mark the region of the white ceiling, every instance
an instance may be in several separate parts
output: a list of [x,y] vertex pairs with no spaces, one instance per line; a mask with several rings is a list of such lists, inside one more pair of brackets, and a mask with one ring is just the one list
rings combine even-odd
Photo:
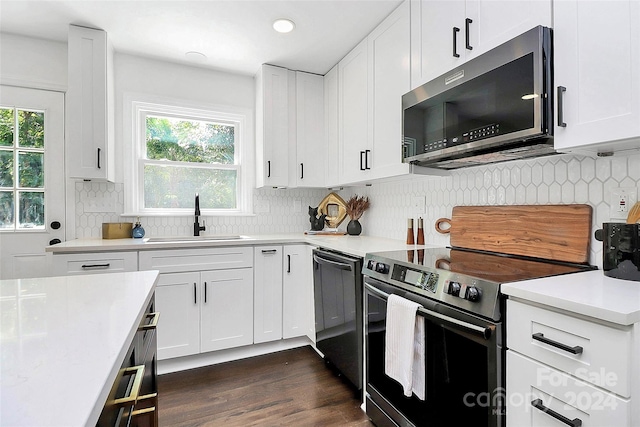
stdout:
[[[184,56],[187,51],[198,51],[208,56],[206,61],[195,65],[244,74],[254,75],[263,62],[297,70],[325,74],[334,65],[400,4],[402,0],[138,0],[76,0],[68,1],[0,0],[0,31],[2,32],[67,42],[68,24],[76,24],[106,30],[116,51],[170,61],[194,64]],[[288,34],[278,34],[272,28],[273,20],[281,17],[289,18],[297,24],[295,30]]]

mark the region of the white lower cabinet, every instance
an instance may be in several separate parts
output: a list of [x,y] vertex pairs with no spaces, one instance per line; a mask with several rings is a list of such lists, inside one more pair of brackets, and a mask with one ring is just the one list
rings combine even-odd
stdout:
[[54,254],[52,257],[52,273],[54,276],[102,273],[127,272],[138,271],[138,252],[97,252],[95,253]]
[[284,273],[283,278],[283,339],[292,338],[307,335],[313,342],[315,339],[313,294],[312,257],[312,247],[307,245],[288,245],[283,248]]
[[259,343],[278,340],[282,338],[282,324],[283,306],[282,297],[283,293],[282,280],[282,246],[259,246],[254,248],[254,294],[255,298],[254,317],[254,342]]

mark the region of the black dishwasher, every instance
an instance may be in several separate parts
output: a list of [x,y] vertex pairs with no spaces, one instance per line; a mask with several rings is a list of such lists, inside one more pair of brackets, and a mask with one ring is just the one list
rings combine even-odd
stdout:
[[363,354],[363,318],[362,259],[344,254],[316,248],[313,252],[314,281],[315,324],[316,328],[316,347],[324,356],[326,361],[332,365],[348,379],[358,390],[362,390]]

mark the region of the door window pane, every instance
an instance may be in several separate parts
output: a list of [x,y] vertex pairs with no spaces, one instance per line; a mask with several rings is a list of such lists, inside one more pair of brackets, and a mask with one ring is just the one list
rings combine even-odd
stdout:
[[19,223],[18,228],[25,229],[44,228],[44,192],[18,192],[19,196]]
[[7,150],[0,150],[0,187],[14,187],[13,175],[14,177],[14,166],[13,151]]
[[44,188],[44,153],[20,152],[18,153],[19,171],[19,185],[23,188]]
[[145,186],[144,199],[145,208],[156,208],[167,209],[186,208],[193,209],[195,192],[200,194],[200,209],[235,209],[237,205],[236,185],[237,181],[237,171],[233,170],[205,168],[144,165],[144,172]]
[[34,111],[18,110],[18,120],[19,132],[18,143],[20,147],[44,148],[44,113]]
[[0,146],[12,146],[14,137],[13,138],[14,126],[14,110],[6,108],[0,108]]
[[13,229],[14,225],[14,193],[11,191],[0,191],[0,229]]

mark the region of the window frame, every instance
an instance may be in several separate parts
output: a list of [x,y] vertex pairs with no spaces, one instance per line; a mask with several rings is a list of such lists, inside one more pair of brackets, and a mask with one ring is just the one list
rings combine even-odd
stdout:
[[[193,216],[193,208],[144,208],[144,165],[158,165],[170,167],[186,166],[192,168],[204,168],[214,170],[236,170],[236,209],[217,209],[201,208],[201,216],[221,216],[250,215],[252,208],[251,204],[253,171],[251,141],[251,111],[235,107],[202,105],[194,106],[182,101],[170,100],[145,100],[143,96],[126,95],[125,104],[125,119],[129,116],[131,157],[125,172],[125,185],[132,190],[125,195],[125,212],[122,216]],[[200,120],[234,125],[234,164],[200,163],[169,161],[146,159],[146,119],[147,115],[177,118],[187,120]]]

